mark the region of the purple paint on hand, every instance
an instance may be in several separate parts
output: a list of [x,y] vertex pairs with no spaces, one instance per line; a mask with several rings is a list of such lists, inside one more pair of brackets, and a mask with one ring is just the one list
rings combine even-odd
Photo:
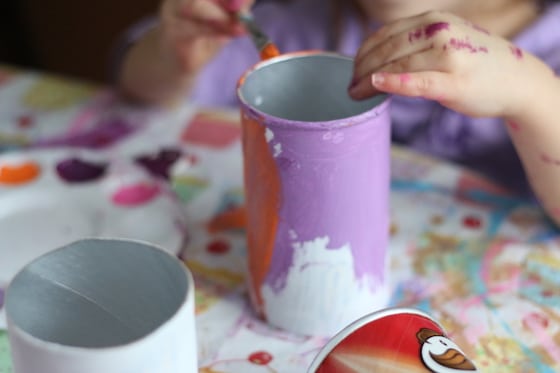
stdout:
[[513,45],[509,47],[511,52],[515,57],[515,58],[519,60],[523,59],[524,55],[522,50],[519,48]]
[[409,33],[409,42],[411,42],[411,43],[422,38],[423,34],[423,30],[422,29],[418,29]]
[[477,52],[487,53],[489,52],[488,48],[484,47],[477,47],[471,44],[469,40],[467,39],[463,40],[461,39],[451,38],[450,41],[450,45],[453,49],[460,50],[465,50],[470,52],[471,53],[479,53]]
[[546,153],[542,153],[540,157],[542,162],[549,165],[560,166],[560,160],[552,157]]
[[438,22],[429,25],[424,29],[424,33],[427,39],[434,37],[437,33],[438,33],[444,30],[449,30],[450,25],[446,22]]

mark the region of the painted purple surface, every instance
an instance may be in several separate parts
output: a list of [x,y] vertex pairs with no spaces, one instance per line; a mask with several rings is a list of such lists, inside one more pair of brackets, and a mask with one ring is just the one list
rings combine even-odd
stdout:
[[[361,115],[337,121],[305,123],[277,119],[255,112],[249,108],[245,108],[254,118],[263,118],[262,122],[275,134],[269,143],[270,149],[274,154],[276,144],[281,144],[282,152],[275,158],[281,182],[281,205],[279,209],[279,219],[271,265],[266,282],[274,291],[281,291],[284,287],[287,274],[293,262],[294,249],[293,244],[297,242],[302,243],[327,236],[330,240],[327,249],[338,249],[346,245],[350,245],[354,261],[354,269],[358,280],[368,276],[381,285],[385,280],[385,260],[389,236],[389,179],[390,133],[389,98],[375,108]],[[297,234],[295,240],[291,231]]]
[[104,175],[108,165],[106,164],[95,163],[86,161],[76,158],[70,158],[59,162],[56,166],[56,171],[60,178],[69,183],[78,183],[94,181],[100,178]]

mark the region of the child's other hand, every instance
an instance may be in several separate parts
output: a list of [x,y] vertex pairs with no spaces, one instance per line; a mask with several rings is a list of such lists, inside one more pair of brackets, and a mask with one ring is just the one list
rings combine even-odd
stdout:
[[470,116],[506,116],[516,109],[521,99],[517,85],[522,85],[527,74],[528,61],[537,60],[522,51],[503,38],[491,35],[487,32],[454,15],[443,13],[432,12],[401,20],[387,25],[369,37],[363,44],[357,54],[355,61],[354,79],[348,92],[354,99],[363,99],[380,92],[386,92],[404,96],[419,97],[435,100],[454,110]]
[[235,12],[241,9],[248,9],[254,0],[164,0],[160,12],[161,27],[160,32],[162,51],[167,56],[173,58],[181,72],[185,74],[194,74],[212,58],[230,38],[244,33],[244,29],[235,16]]

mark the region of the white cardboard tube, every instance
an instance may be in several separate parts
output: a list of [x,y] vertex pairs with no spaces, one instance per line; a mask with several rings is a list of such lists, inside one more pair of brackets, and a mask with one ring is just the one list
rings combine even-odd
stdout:
[[6,307],[8,322],[8,330],[15,373],[156,373],[194,373],[198,371],[194,308],[194,283],[190,273],[179,260],[162,250],[146,243],[123,240],[91,239],[79,241],[49,253],[28,264],[12,281],[6,293]]

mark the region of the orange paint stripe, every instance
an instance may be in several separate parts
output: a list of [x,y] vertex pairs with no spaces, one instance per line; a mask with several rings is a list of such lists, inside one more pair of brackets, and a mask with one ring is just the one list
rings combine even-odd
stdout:
[[251,294],[259,309],[261,316],[264,302],[260,291],[268,273],[272,258],[278,223],[278,210],[280,203],[280,179],[277,170],[277,166],[265,137],[265,127],[255,120],[244,116],[243,121],[243,144],[245,179],[245,190],[247,198],[246,206],[247,210],[247,230],[249,269],[251,276]]

